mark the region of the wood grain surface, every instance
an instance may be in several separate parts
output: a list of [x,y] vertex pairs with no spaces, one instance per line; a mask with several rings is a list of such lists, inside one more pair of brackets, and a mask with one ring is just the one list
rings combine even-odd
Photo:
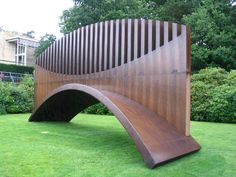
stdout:
[[133,139],[141,153],[147,165],[151,168],[155,166],[200,149],[200,147],[190,135],[190,45],[189,28],[185,26],[174,23],[140,19],[124,19],[101,22],[83,27],[68,34],[54,43],[39,56],[36,61],[35,74],[35,108],[30,118],[30,121],[69,121],[77,114],[89,106],[101,102],[112,111]]

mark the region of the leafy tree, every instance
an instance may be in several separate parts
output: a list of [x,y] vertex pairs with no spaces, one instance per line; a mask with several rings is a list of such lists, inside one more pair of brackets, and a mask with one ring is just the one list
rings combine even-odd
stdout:
[[235,8],[231,5],[230,1],[222,0],[220,1],[206,0],[203,1],[198,9],[190,15],[184,16],[183,21],[188,24],[191,25],[192,29],[191,37],[192,43],[192,66],[193,70],[198,70],[205,67],[210,66],[219,66],[224,68],[228,70],[236,68],[236,41],[235,43],[236,35],[236,26],[235,17],[231,15],[235,12]]
[[144,0],[85,0],[79,0],[81,1],[76,0],[74,1],[76,5],[68,10],[64,11],[62,16],[61,17],[61,22],[60,24],[61,32],[66,33],[67,33],[85,25],[94,23],[99,21],[103,21],[112,19],[131,18],[146,18],[151,16],[150,8],[149,8],[147,2],[146,4]]
[[34,55],[37,57],[47,48],[56,40],[56,36],[55,36],[51,34],[46,34],[42,37],[41,38],[39,42],[39,46],[35,49]]

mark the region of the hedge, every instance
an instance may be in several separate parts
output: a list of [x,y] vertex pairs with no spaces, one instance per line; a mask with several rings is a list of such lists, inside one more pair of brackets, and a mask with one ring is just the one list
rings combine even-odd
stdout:
[[16,85],[16,84],[5,82],[0,81],[0,114],[13,113],[23,113],[30,112],[32,111],[33,103],[34,83],[33,78],[29,75],[28,75],[24,77],[20,83]]
[[4,64],[0,63],[0,71],[12,72],[19,73],[29,74],[33,74],[34,68],[35,67],[27,66],[16,65],[8,64]]

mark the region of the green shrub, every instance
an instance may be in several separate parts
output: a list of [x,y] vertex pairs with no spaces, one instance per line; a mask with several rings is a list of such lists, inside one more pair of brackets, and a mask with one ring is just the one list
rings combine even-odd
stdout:
[[0,114],[13,113],[23,113],[30,112],[32,111],[33,103],[33,94],[34,86],[33,88],[34,82],[32,76],[28,75],[29,76],[24,77],[20,83],[16,85],[16,84],[11,83],[3,82],[0,81]]
[[107,115],[112,115],[112,112],[106,107],[101,103],[100,103],[93,105],[84,110],[83,113],[92,114]]
[[192,75],[191,94],[191,120],[207,121],[220,122],[229,122],[236,123],[236,71],[232,70],[231,72],[227,72],[223,69],[219,68],[207,68],[200,71],[196,74]]
[[33,74],[34,68],[35,67],[25,66],[16,65],[8,64],[4,64],[0,63],[0,71],[12,72],[29,74]]

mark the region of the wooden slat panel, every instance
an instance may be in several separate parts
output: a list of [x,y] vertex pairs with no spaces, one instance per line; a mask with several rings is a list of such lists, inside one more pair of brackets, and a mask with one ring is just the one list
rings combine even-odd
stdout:
[[68,45],[69,49],[68,62],[68,74],[73,74],[73,62],[72,58],[73,54],[73,32],[70,32],[68,38],[69,45],[68,43],[69,47]]
[[160,21],[156,21],[156,49],[160,47],[161,46],[160,43]]
[[105,23],[105,27],[104,31],[105,29],[104,36],[104,68],[103,66],[104,70],[107,70],[108,60],[108,41],[109,43],[108,38],[108,21],[106,21]]
[[121,31],[121,64],[122,66],[125,62],[126,55],[125,50],[125,43],[126,45],[125,39],[126,41],[125,36],[125,26],[126,28],[125,23],[125,19],[122,19],[121,26],[122,26]]
[[177,25],[178,24],[174,23],[172,25],[172,36],[174,40],[177,36]]
[[98,23],[96,23],[95,26],[94,41],[94,61],[93,59],[94,65],[94,72],[98,71],[96,70],[97,68],[97,62],[98,54],[97,56],[98,50],[98,44],[97,46],[98,40]]
[[132,45],[131,47],[132,33],[132,20],[130,19],[128,19],[127,26],[128,30],[127,28],[127,63],[131,61]]
[[66,47],[65,56],[65,74],[69,74],[69,34],[66,34],[65,49]]
[[73,58],[72,56],[73,60],[72,58],[73,63],[72,61],[72,66],[73,70],[72,68],[72,74],[76,74],[77,66],[76,52],[77,46],[76,47],[77,43],[77,40],[76,42],[77,36],[77,32],[75,29],[73,32]]
[[89,73],[90,73],[94,72],[92,71],[93,67],[93,57],[94,47],[93,49],[94,43],[94,28],[93,23],[91,26],[90,24],[90,29],[89,33],[90,37],[89,46]]
[[85,35],[85,58],[84,62],[85,68],[85,74],[89,73],[88,72],[89,62],[89,25],[86,26]]
[[119,62],[119,52],[120,48],[119,44],[119,40],[120,26],[120,20],[116,20],[116,25],[115,30],[116,28],[115,37],[115,67],[117,67]]
[[98,72],[102,71],[102,66],[103,68],[102,64],[103,66],[103,31],[104,33],[103,26],[103,22],[100,22],[100,26],[98,27],[100,27],[99,34],[99,48],[98,46],[99,50],[99,59],[98,63],[99,67]]
[[54,72],[58,73],[57,72],[58,66],[58,61],[57,63],[58,59],[57,61],[58,55],[57,56],[58,48],[58,41],[55,41],[54,52]]
[[153,28],[152,27],[152,20],[148,20],[148,52],[151,52],[153,47],[152,44],[153,46],[152,37],[153,39],[152,32]]
[[145,20],[143,19],[141,19],[141,55],[142,57],[145,53],[145,44],[146,46],[145,39]]
[[61,38],[59,42],[59,58],[58,59],[59,65],[58,69],[59,67],[58,72],[61,73],[62,73],[62,66],[61,68],[62,62],[62,43],[63,39]]
[[81,75],[84,74],[84,27],[82,27],[81,30],[81,41],[80,52],[81,50],[80,55],[81,53],[80,58],[80,73]]
[[61,63],[62,73],[65,74],[66,59],[66,54],[65,39],[65,35],[63,39],[62,37],[62,52]]
[[76,41],[77,45],[77,49],[76,52],[77,50],[76,57],[77,65],[76,63],[77,67],[76,72],[77,75],[80,74],[81,70],[80,67],[81,61],[80,63],[81,58],[80,53],[81,55],[81,50],[80,52],[81,46],[81,32],[80,27],[77,31],[77,40]]
[[136,18],[134,21],[134,59],[137,59],[138,57],[138,21]]
[[113,66],[113,55],[114,55],[113,51],[113,47],[114,33],[114,23],[112,19],[110,22],[110,36],[109,51],[109,65],[110,65],[109,69],[111,69]]
[[56,44],[57,43],[56,40],[53,44],[53,72],[56,72],[56,66],[57,68],[56,59],[56,49],[57,51]]

